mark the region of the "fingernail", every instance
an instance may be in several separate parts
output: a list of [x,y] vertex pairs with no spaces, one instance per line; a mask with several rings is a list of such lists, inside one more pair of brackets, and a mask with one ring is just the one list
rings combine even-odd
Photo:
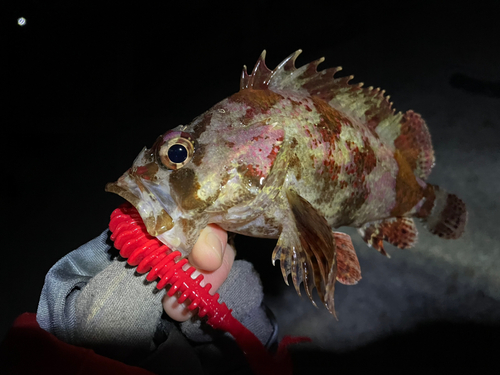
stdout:
[[173,319],[177,321],[181,322],[185,321],[190,318],[193,314],[188,308],[188,305],[184,302],[181,304],[178,303],[177,297],[174,296],[165,298],[163,301],[163,306],[166,313]]
[[219,259],[222,260],[222,255],[223,249],[222,244],[219,238],[214,233],[210,232],[209,232],[206,237],[205,239],[205,243],[216,253]]

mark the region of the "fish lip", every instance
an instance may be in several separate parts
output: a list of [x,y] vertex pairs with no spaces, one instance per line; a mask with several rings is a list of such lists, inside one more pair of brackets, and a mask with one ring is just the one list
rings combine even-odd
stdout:
[[117,194],[129,202],[136,208],[144,223],[148,232],[151,236],[156,237],[166,232],[174,227],[174,223],[171,216],[169,215],[161,204],[156,198],[155,194],[149,191],[145,185],[140,181],[138,176],[134,176],[128,171],[115,182],[108,183],[105,187],[105,191]]
[[111,182],[106,184],[105,189],[106,192],[109,192],[114,193],[120,196],[126,200],[130,203],[137,209],[137,205],[139,204],[140,198],[135,195],[132,193],[127,189],[121,186],[120,186],[118,181],[114,182]]

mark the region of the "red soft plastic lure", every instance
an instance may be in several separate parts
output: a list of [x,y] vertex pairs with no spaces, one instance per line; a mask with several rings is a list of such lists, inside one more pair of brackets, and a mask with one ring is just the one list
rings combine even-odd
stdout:
[[189,261],[185,259],[178,260],[181,256],[180,251],[173,251],[156,238],[149,235],[140,215],[132,205],[125,203],[112,213],[109,227],[112,233],[111,238],[116,249],[120,250],[120,254],[131,266],[137,266],[137,272],[142,273],[149,272],[146,278],[149,282],[158,279],[157,289],[164,288],[167,284],[172,285],[167,293],[170,297],[179,292],[178,302],[183,303],[188,299],[192,302],[187,306],[191,310],[198,308],[198,316],[208,318],[207,323],[213,327],[230,333],[244,353],[253,371],[258,374],[292,374],[291,360],[286,348],[290,344],[307,341],[311,339],[286,337],[281,342],[275,355],[271,355],[256,336],[231,315],[231,311],[226,304],[218,302],[219,294],[210,295],[211,283],[201,287],[200,283],[203,278],[203,274],[194,279],[191,276],[195,270],[191,265],[186,271],[182,268]]

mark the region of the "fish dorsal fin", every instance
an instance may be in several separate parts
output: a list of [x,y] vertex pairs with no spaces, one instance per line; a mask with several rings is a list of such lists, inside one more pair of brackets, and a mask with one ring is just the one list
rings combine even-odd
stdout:
[[273,253],[273,262],[280,259],[280,265],[286,284],[290,273],[295,287],[300,296],[300,285],[303,281],[306,293],[315,305],[312,295],[312,290],[315,286],[319,296],[329,311],[335,316],[334,303],[334,292],[337,273],[336,252],[335,240],[333,234],[324,217],[306,200],[299,195],[292,189],[287,189],[286,195],[291,211],[290,219],[284,226],[276,247]]
[[273,73],[266,65],[265,62],[266,51],[264,50],[261,54],[253,69],[252,73],[249,75],[247,72],[247,67],[244,65],[240,80],[240,90],[249,89],[262,90],[268,88],[268,85]]
[[290,55],[279,64],[275,69],[271,70],[265,64],[266,51],[264,50],[260,56],[251,74],[247,73],[246,65],[243,69],[240,82],[240,90],[249,89],[270,89],[274,91],[305,91],[310,95],[316,96],[324,100],[337,109],[342,110],[355,118],[360,119],[373,129],[384,119],[395,116],[392,104],[380,89],[364,88],[362,83],[352,85],[348,83],[354,76],[334,78],[335,73],[342,70],[341,66],[318,71],[316,67],[326,59],[322,58],[298,68],[295,67],[295,61],[303,50],[298,50]]
[[403,116],[399,125],[399,133],[394,142],[395,147],[400,151],[402,155],[407,161],[416,176],[424,180],[428,177],[435,163],[434,151],[432,145],[431,137],[425,122],[419,114],[409,110]]
[[295,61],[302,51],[298,50],[290,55],[273,70],[268,69],[265,63],[266,50],[262,53],[250,75],[244,66],[240,82],[240,90],[251,89],[261,90],[268,89],[277,92],[300,92],[323,99],[331,106],[364,124],[389,146],[399,149],[411,167],[416,176],[425,180],[429,175],[434,164],[434,154],[429,133],[426,125],[420,116],[412,111],[396,113],[389,100],[390,96],[384,96],[385,91],[372,87],[364,88],[362,83],[354,84],[349,84],[354,76],[334,78],[335,74],[343,68],[336,67],[318,71],[317,67],[325,58],[319,59],[298,68],[295,67]]

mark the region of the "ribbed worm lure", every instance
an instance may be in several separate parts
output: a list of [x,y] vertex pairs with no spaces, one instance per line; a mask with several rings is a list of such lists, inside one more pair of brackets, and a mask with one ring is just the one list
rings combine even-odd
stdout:
[[285,337],[280,344],[276,355],[272,356],[256,336],[231,315],[231,311],[226,304],[218,302],[219,294],[209,294],[211,284],[207,283],[203,288],[200,284],[204,275],[198,275],[194,280],[191,276],[196,269],[191,266],[184,271],[184,266],[189,262],[186,258],[178,260],[182,255],[179,251],[173,251],[154,237],[148,234],[144,224],[136,209],[126,202],[112,213],[109,228],[112,233],[111,238],[114,243],[114,247],[120,251],[120,255],[132,266],[137,266],[137,273],[144,273],[149,272],[145,278],[149,281],[154,281],[158,279],[157,288],[161,289],[169,285],[168,295],[173,296],[179,293],[178,302],[183,303],[189,299],[188,309],[192,311],[198,309],[198,317],[208,317],[207,323],[214,328],[230,333],[245,354],[251,367],[256,374],[292,374],[291,361],[286,350],[287,345],[310,340],[306,338],[297,338]]

